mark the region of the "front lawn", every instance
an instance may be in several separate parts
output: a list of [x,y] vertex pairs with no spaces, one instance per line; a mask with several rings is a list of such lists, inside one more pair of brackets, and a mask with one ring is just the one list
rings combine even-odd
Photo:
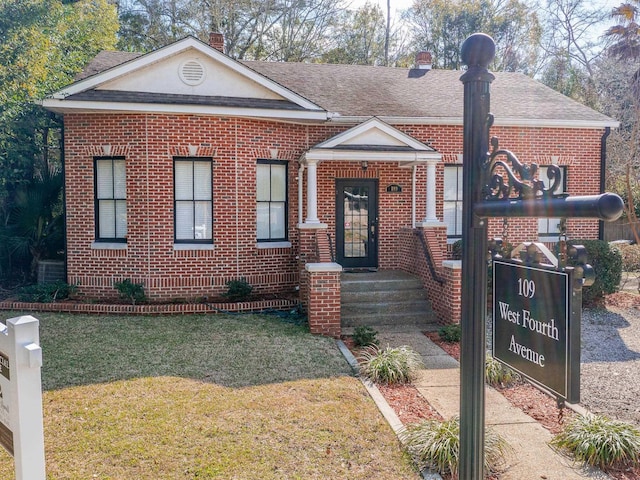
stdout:
[[[415,479],[419,478],[394,435],[359,381],[355,379],[333,340],[310,335],[305,328],[265,315],[221,315],[166,317],[125,317],[40,314],[38,314],[44,361],[42,373],[47,477],[51,479],[298,479]],[[0,455],[0,479],[13,479],[13,462],[5,452]]]

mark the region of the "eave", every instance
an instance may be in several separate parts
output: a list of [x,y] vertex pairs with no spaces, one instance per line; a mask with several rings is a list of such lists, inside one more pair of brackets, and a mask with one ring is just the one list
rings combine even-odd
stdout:
[[[494,126],[540,128],[594,129],[617,128],[620,126],[620,122],[613,120],[575,120],[553,119],[533,119],[501,117],[495,117]],[[391,116],[377,116],[383,121],[391,125],[442,125],[463,126],[463,121],[462,117],[413,117]],[[332,123],[352,125],[356,125],[370,118],[369,116],[347,116],[332,114],[330,120]]]
[[152,103],[112,103],[76,101],[52,98],[46,98],[40,103],[44,108],[61,114],[76,113],[126,113],[149,114],[174,114],[243,117],[309,122],[323,122],[327,120],[329,114],[323,110],[302,110],[230,107],[205,105],[158,104]]

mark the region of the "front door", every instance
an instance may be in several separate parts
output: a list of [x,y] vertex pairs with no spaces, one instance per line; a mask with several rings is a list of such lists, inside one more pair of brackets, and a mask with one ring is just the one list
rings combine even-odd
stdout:
[[378,268],[378,240],[377,229],[378,225],[377,180],[365,179],[345,179],[336,181],[336,261],[345,268]]

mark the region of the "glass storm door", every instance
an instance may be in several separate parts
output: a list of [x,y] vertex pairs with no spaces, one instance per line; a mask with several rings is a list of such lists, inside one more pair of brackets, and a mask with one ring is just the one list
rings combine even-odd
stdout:
[[353,179],[353,180],[336,180],[336,261],[345,268],[377,268],[378,264],[377,205],[377,180],[367,180]]

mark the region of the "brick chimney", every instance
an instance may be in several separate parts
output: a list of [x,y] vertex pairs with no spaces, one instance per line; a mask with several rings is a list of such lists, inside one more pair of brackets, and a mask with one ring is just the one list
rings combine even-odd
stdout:
[[212,32],[211,32],[209,36],[209,45],[214,48],[220,51],[220,52],[224,52],[224,37],[222,33]]
[[432,56],[430,52],[422,51],[417,53],[416,58],[416,68],[421,69],[430,70],[432,67]]

